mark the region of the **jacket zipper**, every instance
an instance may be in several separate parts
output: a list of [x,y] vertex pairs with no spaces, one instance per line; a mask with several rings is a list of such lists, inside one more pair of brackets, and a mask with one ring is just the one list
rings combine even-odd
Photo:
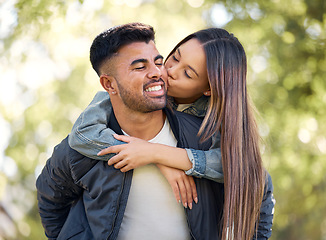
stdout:
[[119,210],[121,197],[122,195],[125,183],[126,173],[123,173],[123,179],[121,189],[118,200],[118,205],[116,211],[116,212],[112,226],[112,228],[107,238],[107,240],[109,240],[110,237],[114,230],[116,220]]

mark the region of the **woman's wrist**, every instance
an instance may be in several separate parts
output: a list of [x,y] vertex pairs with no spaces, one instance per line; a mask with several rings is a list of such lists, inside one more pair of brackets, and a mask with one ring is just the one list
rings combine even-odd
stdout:
[[150,145],[152,145],[150,150],[152,154],[151,158],[152,158],[154,164],[156,164],[168,166],[168,160],[167,162],[169,156],[167,155],[169,148],[167,145],[165,145],[157,143],[153,143]]
[[158,144],[153,144],[151,151],[152,151],[153,156],[153,163],[165,165],[166,166],[175,168],[186,171],[192,168],[192,164],[188,157],[186,150],[181,148],[166,146],[168,145]]

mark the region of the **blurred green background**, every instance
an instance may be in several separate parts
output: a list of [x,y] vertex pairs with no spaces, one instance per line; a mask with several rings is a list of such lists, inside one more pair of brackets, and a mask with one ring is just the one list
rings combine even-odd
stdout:
[[36,204],[35,180],[56,145],[70,132],[73,123],[97,91],[101,89],[98,79],[89,62],[89,48],[94,37],[102,31],[114,25],[135,21],[151,24],[156,30],[156,41],[159,51],[166,56],[175,44],[192,32],[209,26],[222,27],[235,34],[244,45],[248,58],[248,81],[250,94],[260,114],[259,120],[260,132],[265,141],[263,148],[264,163],[273,178],[276,205],[272,239],[297,240],[326,239],[326,94],[326,4],[325,0],[272,0],[268,1],[238,0],[215,1],[211,0],[63,0],[1,0],[0,5],[0,227],[0,239],[45,239]]

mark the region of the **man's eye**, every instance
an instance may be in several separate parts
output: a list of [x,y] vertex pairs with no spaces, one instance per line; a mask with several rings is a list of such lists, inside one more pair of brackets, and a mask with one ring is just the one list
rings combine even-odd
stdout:
[[164,64],[162,63],[154,63],[158,66],[162,66]]
[[146,67],[142,66],[140,67],[136,67],[135,70],[141,70],[145,68]]

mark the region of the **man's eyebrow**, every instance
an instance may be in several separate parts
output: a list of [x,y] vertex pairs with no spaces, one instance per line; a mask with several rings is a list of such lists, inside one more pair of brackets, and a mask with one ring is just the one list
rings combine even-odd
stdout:
[[138,63],[146,63],[149,61],[146,59],[137,59],[135,60],[130,64],[131,66]]
[[[194,68],[189,65],[187,65],[197,76],[198,78],[199,76],[197,72]],[[178,47],[177,51],[180,57],[181,57],[181,53],[179,48]]]
[[154,60],[155,61],[159,59],[163,59],[163,56],[161,55],[157,55]]
[[[138,63],[148,63],[148,61],[149,60],[145,59],[141,58],[143,59],[137,59],[135,60],[130,64],[131,66]],[[163,56],[161,55],[157,55],[154,60],[155,61],[159,59],[163,59]]]

